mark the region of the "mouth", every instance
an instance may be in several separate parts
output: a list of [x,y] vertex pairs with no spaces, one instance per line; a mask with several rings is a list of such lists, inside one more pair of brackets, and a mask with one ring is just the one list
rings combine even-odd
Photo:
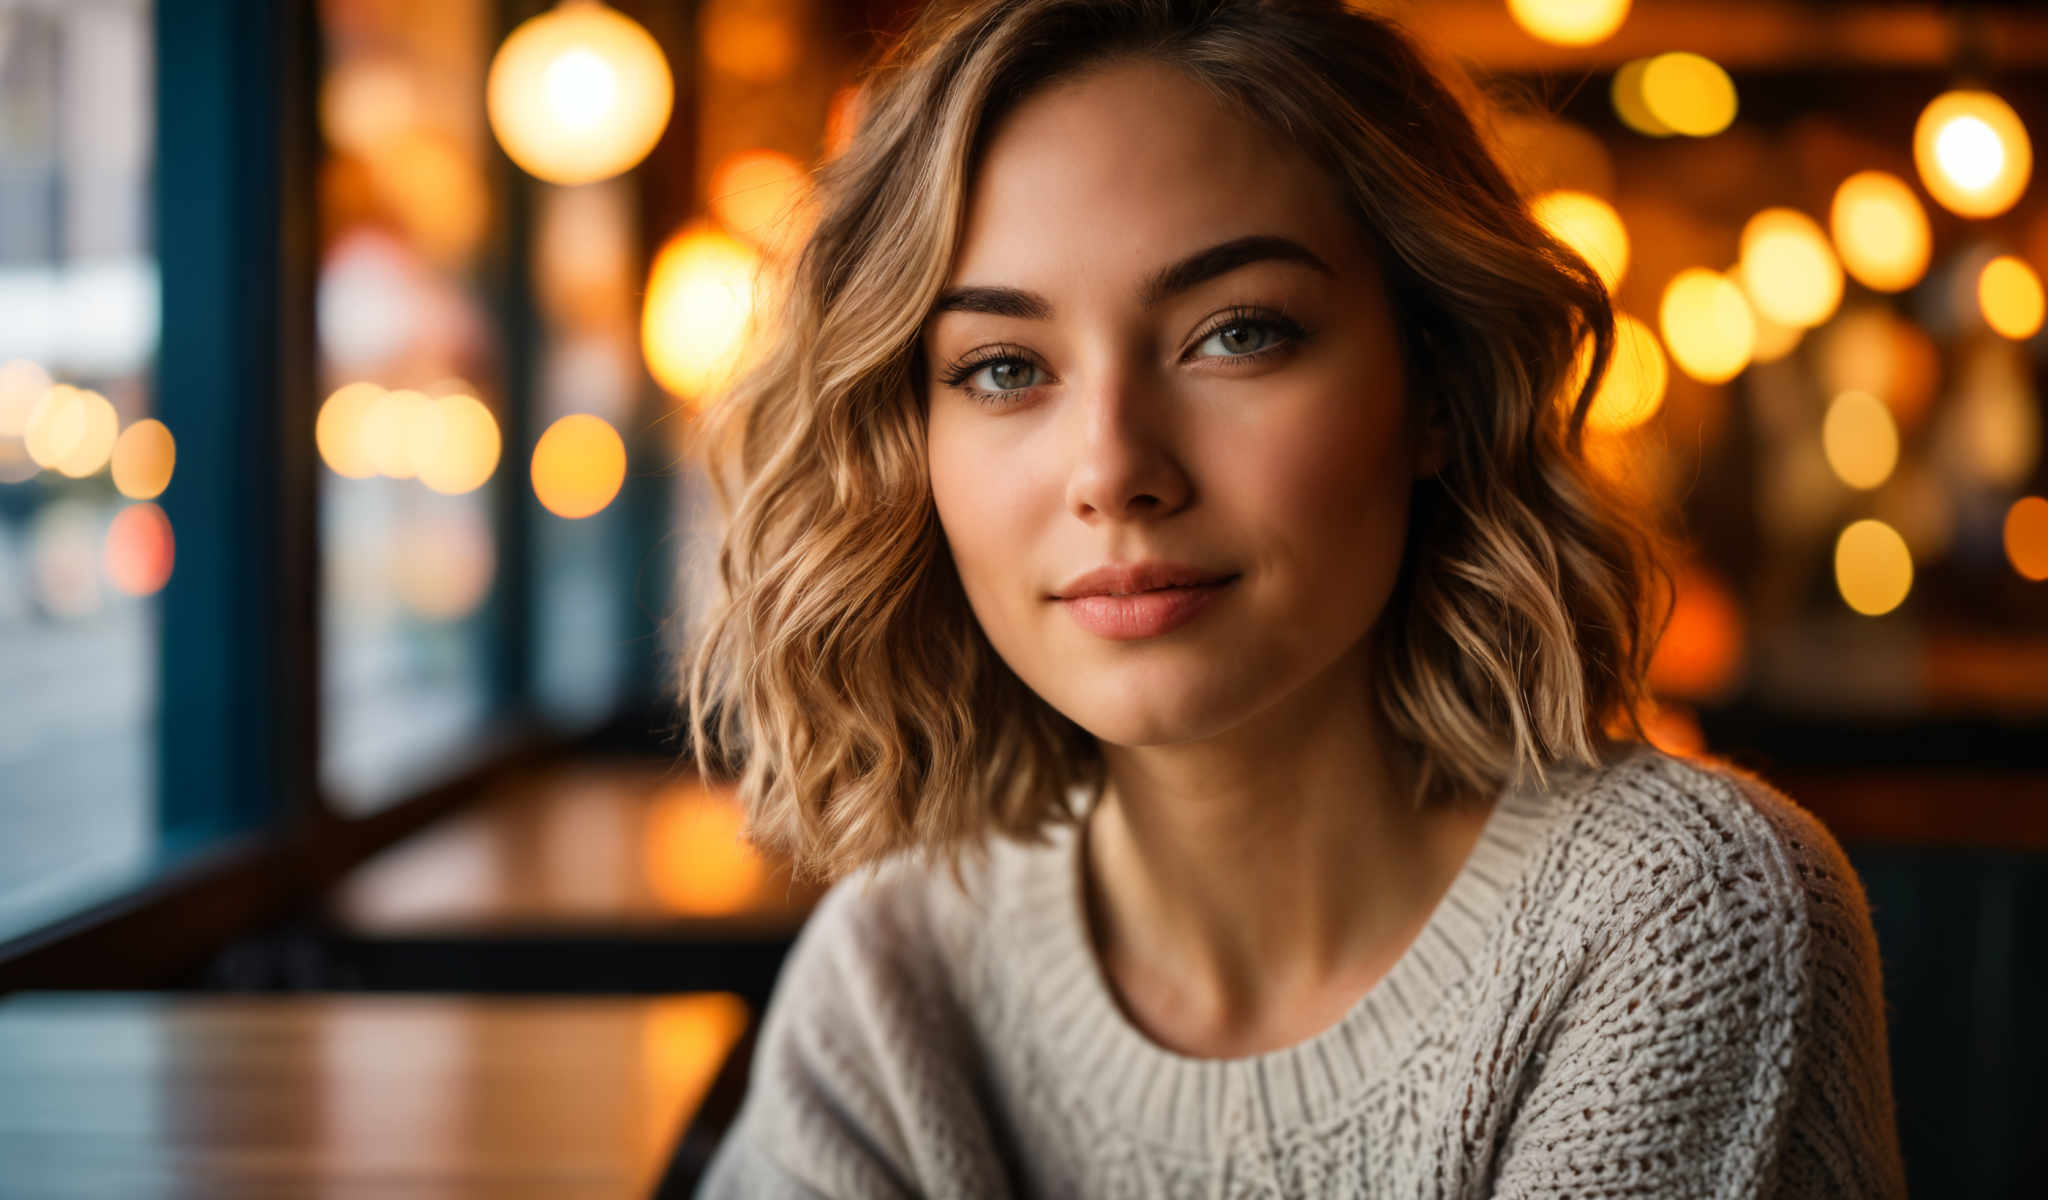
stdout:
[[1061,604],[1082,629],[1109,640],[1126,641],[1157,637],[1186,625],[1221,599],[1240,576],[1232,575],[1201,582],[1123,592],[1108,592],[1060,597]]

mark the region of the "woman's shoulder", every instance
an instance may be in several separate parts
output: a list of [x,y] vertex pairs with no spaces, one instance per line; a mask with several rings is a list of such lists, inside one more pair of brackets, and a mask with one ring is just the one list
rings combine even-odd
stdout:
[[1728,762],[1707,758],[1681,758],[1640,745],[1552,790],[1551,829],[1528,884],[1583,932],[1590,926],[1617,937],[1678,914],[1701,935],[1751,950],[1785,936],[1805,945],[1817,931],[1831,947],[1868,942],[1869,918],[1863,890],[1836,839],[1817,819],[1765,780]]

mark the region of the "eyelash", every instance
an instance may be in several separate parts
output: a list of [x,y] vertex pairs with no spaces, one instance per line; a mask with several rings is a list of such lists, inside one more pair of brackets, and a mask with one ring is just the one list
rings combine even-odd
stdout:
[[[1278,311],[1233,304],[1192,340],[1196,348],[1221,331],[1241,326],[1269,330],[1279,336],[1273,344],[1242,355],[1205,356],[1232,362],[1255,362],[1298,347],[1310,336],[1304,327]],[[1022,346],[998,343],[945,366],[941,377],[946,384],[963,392],[978,403],[995,407],[1030,388],[1019,388],[993,391],[963,386],[975,373],[992,364],[1013,363],[1031,367],[1037,367]]]

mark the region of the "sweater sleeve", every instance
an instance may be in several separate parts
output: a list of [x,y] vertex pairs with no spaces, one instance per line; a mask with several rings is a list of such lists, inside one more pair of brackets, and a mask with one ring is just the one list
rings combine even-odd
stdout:
[[785,962],[762,1025],[744,1101],[697,1190],[700,1200],[764,1197],[1001,1197],[1008,1184],[974,1088],[972,1048],[950,992],[914,881],[899,874],[886,880],[848,879],[834,886],[810,917]]
[[1904,1184],[1895,1131],[1875,940],[1862,890],[1835,841],[1811,817],[1756,781],[1711,775],[1705,786],[1727,789],[1731,803],[1700,806],[1701,827],[1682,853],[1653,839],[1619,877],[1598,882],[1615,911],[1629,914],[1622,931],[1593,954],[1556,1016],[1552,1038],[1511,1119],[1496,1164],[1497,1197],[1715,1197],[1904,1196]]

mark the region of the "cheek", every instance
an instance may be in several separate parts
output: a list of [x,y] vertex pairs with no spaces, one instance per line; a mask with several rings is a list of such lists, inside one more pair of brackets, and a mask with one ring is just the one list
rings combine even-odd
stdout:
[[994,598],[1012,591],[1017,580],[1008,577],[1019,569],[1016,554],[1029,523],[1027,494],[1013,468],[938,417],[934,419],[928,431],[928,464],[934,504],[941,527],[969,601],[985,625],[993,615],[988,609]]

